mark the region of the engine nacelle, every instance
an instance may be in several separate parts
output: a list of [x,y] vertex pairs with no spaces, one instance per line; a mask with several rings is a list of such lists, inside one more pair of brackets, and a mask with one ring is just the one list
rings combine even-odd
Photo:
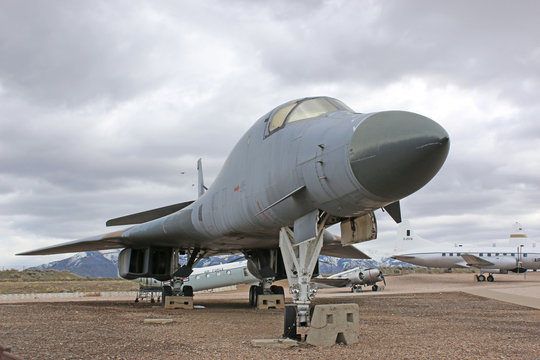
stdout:
[[170,280],[174,271],[175,259],[175,253],[172,248],[162,248],[151,247],[142,249],[127,248],[122,250],[119,255],[118,260],[118,264],[119,274],[122,278],[130,280],[142,277],[149,277],[161,281]]
[[368,269],[363,272],[363,278],[364,282],[369,284],[372,283],[376,283],[377,281],[381,281],[381,271],[378,269]]
[[378,269],[369,269],[365,270],[360,270],[354,271],[348,274],[347,277],[351,284],[359,284],[366,285],[373,284],[377,282],[382,280],[381,275],[381,271]]
[[511,270],[517,267],[517,263],[515,258],[506,256],[501,256],[503,257],[496,257],[488,260],[492,262],[493,262],[494,266],[492,267],[504,270]]
[[358,284],[362,282],[363,280],[363,275],[362,271],[358,270],[357,271],[349,272],[351,273],[347,274],[347,278],[350,282],[352,284]]

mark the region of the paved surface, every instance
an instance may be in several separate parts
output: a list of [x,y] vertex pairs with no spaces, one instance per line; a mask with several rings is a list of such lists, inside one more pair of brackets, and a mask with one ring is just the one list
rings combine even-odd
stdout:
[[[361,296],[377,296],[393,294],[419,293],[452,292],[458,291],[534,308],[540,310],[540,272],[531,272],[526,274],[495,274],[495,282],[477,282],[473,274],[468,273],[430,274],[411,274],[403,276],[386,276],[387,286],[381,291],[373,292],[367,286]],[[355,296],[359,294],[352,294],[349,289],[333,289],[327,288],[320,290],[318,296],[325,297],[331,297],[337,294],[341,296]]]

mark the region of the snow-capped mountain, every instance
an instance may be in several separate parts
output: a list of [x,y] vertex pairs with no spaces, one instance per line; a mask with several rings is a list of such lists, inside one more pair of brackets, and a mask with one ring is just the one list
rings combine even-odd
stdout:
[[71,257],[65,259],[34,267],[31,269],[48,270],[56,270],[61,271],[66,270],[72,273],[83,277],[96,278],[118,278],[118,269],[117,265],[118,261],[118,251],[90,251],[92,252],[79,253]]

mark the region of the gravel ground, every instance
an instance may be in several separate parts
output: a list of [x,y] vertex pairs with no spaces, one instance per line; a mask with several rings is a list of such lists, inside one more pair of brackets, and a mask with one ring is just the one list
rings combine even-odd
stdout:
[[[149,303],[136,303],[125,301],[106,301],[0,304],[0,345],[12,345],[13,353],[27,359],[167,359],[174,358],[217,359],[265,359],[269,358],[344,359],[372,358],[379,359],[540,359],[540,311],[525,307],[483,298],[459,292],[436,293],[359,295],[352,297],[318,298],[315,303],[336,303],[357,302],[361,310],[361,342],[353,345],[337,345],[321,348],[304,345],[290,349],[256,348],[251,345],[251,339],[278,338],[282,332],[283,313],[279,310],[255,310],[248,306],[245,294],[236,298],[219,294],[202,296],[194,302],[207,308],[190,310],[166,310],[154,307]],[[143,324],[146,318],[167,318],[175,320],[169,324]],[[237,291],[245,293],[245,287]]]

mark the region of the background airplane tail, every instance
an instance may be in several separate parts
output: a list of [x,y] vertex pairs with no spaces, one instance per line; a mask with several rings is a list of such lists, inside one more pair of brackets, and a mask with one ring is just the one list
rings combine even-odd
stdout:
[[398,226],[397,234],[394,249],[394,253],[398,253],[404,250],[425,247],[432,245],[433,243],[418,236],[412,228],[409,220],[403,220]]

